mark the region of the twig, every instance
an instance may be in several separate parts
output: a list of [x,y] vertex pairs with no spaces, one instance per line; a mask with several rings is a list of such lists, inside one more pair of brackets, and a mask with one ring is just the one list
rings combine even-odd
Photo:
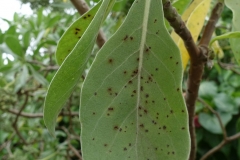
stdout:
[[80,154],[78,153],[78,149],[77,151],[70,143],[68,143],[69,147],[72,151],[79,159],[80,160],[82,160],[82,158]]
[[77,149],[72,146],[70,142],[72,137],[67,128],[63,127],[60,128],[64,130],[64,131],[67,135],[68,136],[67,139],[68,146],[69,148],[75,155],[76,156],[80,159],[78,160],[82,160],[82,158]]
[[[81,15],[88,11],[89,10],[89,6],[87,4],[84,0],[71,0],[72,3],[78,11],[80,15]],[[98,32],[97,43],[98,47],[101,48],[104,44],[106,42],[106,38],[102,30],[100,28],[99,34]]]
[[24,144],[28,144],[27,143],[24,138],[19,131],[17,125],[18,119],[21,113],[27,104],[28,100],[28,92],[27,94],[26,92],[25,97],[26,95],[25,100],[23,104],[20,108],[20,109],[16,115],[15,121],[14,121],[12,125],[14,129],[16,132],[16,133],[23,142]]
[[[43,114],[41,113],[30,113],[20,112],[20,114],[19,113],[19,111],[14,109],[7,109],[6,111],[10,113],[15,114],[15,115],[19,114],[19,115],[19,116],[29,118],[42,118],[43,116]],[[79,113],[77,112],[73,112],[69,113],[65,112],[62,112],[58,115],[67,116],[79,116]]]
[[218,120],[223,133],[224,139],[228,138],[227,137],[227,133],[222,121],[220,116],[218,112],[216,111],[202,99],[200,98],[198,98],[199,103],[200,102],[206,107],[216,116]]
[[[224,69],[233,71],[235,73],[240,75],[240,70],[239,72],[236,68],[235,70],[236,66],[235,65],[222,63],[219,59],[218,62],[218,63],[220,67]],[[238,65],[237,67],[239,67]]]
[[218,2],[213,9],[209,20],[204,30],[203,35],[199,43],[201,45],[208,45],[215,30],[215,27],[220,17],[223,10],[224,5],[222,4],[224,3]]
[[225,145],[230,142],[240,138],[240,133],[238,133],[232,136],[228,137],[227,134],[226,130],[220,117],[219,113],[212,109],[212,107],[207,104],[203,99],[199,98],[198,97],[198,101],[205,105],[213,114],[215,114],[218,120],[222,130],[223,134],[223,139],[221,143],[220,143],[216,146],[210,150],[204,155],[202,156],[200,160],[205,160],[213,154],[219,150]]
[[[163,4],[164,15],[177,34],[181,37],[189,54],[190,58],[190,66],[187,85],[187,90],[185,99],[188,111],[189,119],[189,129],[191,141],[191,150],[189,160],[195,160],[196,156],[196,142],[194,122],[195,108],[195,104],[198,96],[198,92],[203,73],[205,64],[208,58],[209,51],[207,47],[211,37],[215,28],[215,25],[219,18],[219,16],[215,16],[220,14],[223,6],[223,4],[219,2],[217,4],[214,8],[212,12],[211,18],[206,27],[200,44],[197,46],[193,40],[192,36],[190,32],[181,18],[174,7],[172,7],[170,0],[162,0]],[[208,29],[210,31],[205,31]]]

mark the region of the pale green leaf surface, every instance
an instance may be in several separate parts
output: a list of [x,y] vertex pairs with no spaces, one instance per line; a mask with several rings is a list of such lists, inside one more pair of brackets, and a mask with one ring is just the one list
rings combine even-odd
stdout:
[[181,61],[180,53],[178,49],[168,33],[164,25],[162,6],[161,0],[137,0],[133,4],[126,19],[120,28],[98,53],[88,74],[82,88],[80,109],[81,133],[81,140],[83,159],[88,160],[122,160],[126,159],[137,160],[155,159],[168,160],[185,160],[188,158],[190,143],[188,129],[188,117],[181,91],[182,72],[183,72]]
[[[226,0],[224,1],[227,6],[227,7],[231,9],[233,13],[232,28],[232,30],[233,32],[238,31],[240,31],[240,1],[238,0]],[[231,38],[230,41],[230,43],[233,53],[238,64],[240,64],[240,39],[238,38]]]
[[62,63],[65,59],[70,53],[79,40],[82,36],[91,22],[98,10],[101,4],[101,2],[100,2],[90,10],[83,15],[72,24],[71,25],[62,36],[58,43],[57,49],[56,52],[56,59],[58,64],[61,65]]
[[237,32],[231,32],[218,36],[217,36],[212,39],[211,38],[210,45],[208,46],[212,46],[212,45],[215,41],[229,38],[240,38],[240,31],[235,31]]
[[85,67],[91,52],[95,43],[96,38],[101,24],[104,18],[107,9],[115,3],[115,0],[105,0],[101,5],[97,13],[87,29],[80,40],[76,45],[72,52],[67,57],[64,62],[60,67],[50,84],[47,95],[45,99],[44,110],[44,118],[45,124],[51,134],[54,135],[55,125],[57,117],[64,104],[65,104],[79,80]]

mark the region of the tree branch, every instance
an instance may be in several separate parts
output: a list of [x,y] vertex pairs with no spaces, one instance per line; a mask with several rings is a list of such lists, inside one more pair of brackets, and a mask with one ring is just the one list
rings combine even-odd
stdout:
[[224,3],[218,2],[213,9],[209,20],[204,30],[203,35],[199,43],[199,45],[208,45],[215,30],[215,27],[220,17],[223,10],[224,5],[222,4]]
[[188,111],[189,121],[189,129],[191,141],[191,150],[189,160],[195,160],[196,156],[196,142],[194,122],[195,110],[195,105],[198,95],[199,88],[203,73],[205,64],[208,59],[209,50],[208,49],[208,44],[215,28],[215,25],[219,18],[222,10],[222,3],[218,2],[214,8],[210,20],[207,25],[204,32],[203,37],[199,46],[196,45],[189,30],[187,28],[185,24],[176,10],[171,4],[170,0],[162,0],[163,4],[164,15],[177,34],[181,37],[189,54],[190,58],[190,66],[187,85],[187,90],[185,99]]
[[216,116],[218,120],[223,133],[224,139],[228,138],[227,137],[227,133],[223,123],[220,116],[218,112],[217,112],[203,100],[204,99],[198,98],[199,103],[200,102],[206,107]]
[[[89,7],[87,3],[83,0],[71,0],[72,3],[78,11],[80,15],[81,15],[88,11],[89,9]],[[104,44],[106,42],[106,38],[102,30],[100,28],[99,34],[98,32],[97,43],[98,47],[101,48]]]
[[28,93],[24,94],[26,95],[23,105],[21,106],[19,111],[17,112],[16,117],[12,125],[14,129],[16,132],[16,133],[25,145],[26,144],[28,143],[26,141],[19,131],[18,128],[17,124],[18,120],[19,117],[21,113],[24,109],[27,104],[29,96],[28,97]]
[[[7,109],[6,111],[13,114],[18,115],[22,117],[31,118],[42,118],[43,116],[43,114],[41,113],[31,113],[19,112],[18,110],[12,109]],[[77,112],[65,113],[67,112],[62,112],[58,115],[67,116],[79,116],[79,113]]]

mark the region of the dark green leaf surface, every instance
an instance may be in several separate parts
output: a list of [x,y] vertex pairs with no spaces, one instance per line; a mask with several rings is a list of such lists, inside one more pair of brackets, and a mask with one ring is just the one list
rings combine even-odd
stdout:
[[101,5],[98,11],[90,25],[80,40],[76,45],[73,50],[60,67],[50,84],[47,95],[45,100],[44,109],[44,120],[47,127],[50,133],[54,136],[55,125],[57,117],[60,111],[67,100],[71,94],[75,86],[78,82],[81,76],[89,57],[95,43],[96,38],[101,24],[107,11],[111,5],[112,7],[116,0],[105,0]]
[[15,55],[19,57],[23,57],[24,55],[22,47],[20,44],[18,39],[13,36],[6,36],[5,38],[5,42],[9,48]]
[[62,63],[65,59],[70,53],[73,49],[74,47],[82,36],[91,22],[99,8],[101,4],[101,2],[100,2],[90,10],[87,12],[72,24],[63,35],[59,41],[56,52],[56,59],[58,64],[61,65]]
[[190,144],[187,121],[188,117],[181,91],[182,74],[183,73],[180,54],[178,49],[170,37],[163,23],[163,16],[161,0],[136,0],[133,5],[125,21],[116,33],[103,47],[99,52],[91,68],[83,85],[81,96],[80,120],[82,125],[81,139],[83,159],[88,160],[123,160],[121,159],[142,160],[150,159],[159,160],[186,160],[188,157]]

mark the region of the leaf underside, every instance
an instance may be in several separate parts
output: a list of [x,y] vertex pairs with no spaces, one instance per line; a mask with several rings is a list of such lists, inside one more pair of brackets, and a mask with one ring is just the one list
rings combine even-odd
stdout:
[[82,153],[85,160],[121,160],[125,159],[140,160],[152,159],[171,160],[185,160],[188,158],[190,142],[189,139],[187,113],[181,91],[182,71],[181,57],[178,49],[168,33],[163,23],[163,16],[161,0],[136,0],[133,4],[125,21],[119,29],[103,47],[98,53],[83,85],[81,96],[80,112]]

